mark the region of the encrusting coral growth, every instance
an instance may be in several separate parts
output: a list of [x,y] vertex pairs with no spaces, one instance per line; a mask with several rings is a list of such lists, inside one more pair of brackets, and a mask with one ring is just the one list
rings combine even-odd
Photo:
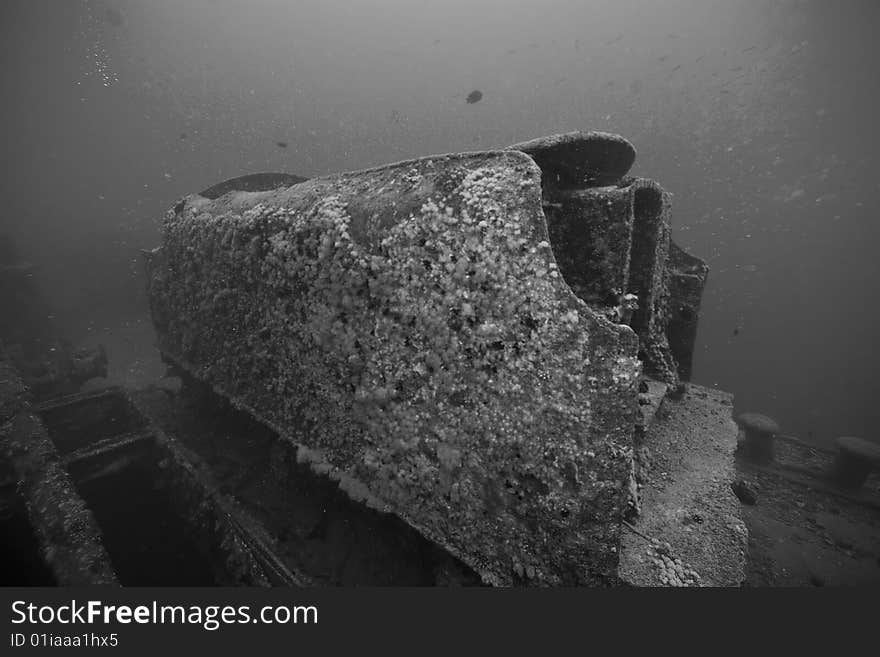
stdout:
[[148,264],[150,299],[163,354],[301,447],[300,454],[318,470],[337,478],[352,495],[398,515],[461,558],[492,584],[606,584],[614,581],[618,535],[632,464],[632,438],[640,367],[636,334],[628,327],[608,321],[575,296],[558,271],[541,206],[541,171],[532,159],[516,150],[433,157],[322,178],[266,192],[232,192],[214,200],[191,195],[166,216],[162,246],[151,254]]

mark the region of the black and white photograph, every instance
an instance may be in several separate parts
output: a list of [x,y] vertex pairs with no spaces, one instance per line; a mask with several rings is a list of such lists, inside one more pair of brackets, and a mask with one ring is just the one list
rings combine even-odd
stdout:
[[[110,646],[107,622],[126,623],[120,611],[87,602],[89,591],[225,591],[237,596],[330,589],[487,589],[603,590],[638,600],[644,589],[848,589],[880,586],[880,404],[878,397],[880,142],[880,1],[866,0],[0,0],[2,174],[0,195],[0,587],[14,591],[9,646]],[[63,621],[60,608],[27,608],[28,592],[80,592],[65,614],[102,621],[102,636],[47,634],[38,624]],[[308,623],[317,603],[246,623]],[[162,617],[162,598],[132,615]]]

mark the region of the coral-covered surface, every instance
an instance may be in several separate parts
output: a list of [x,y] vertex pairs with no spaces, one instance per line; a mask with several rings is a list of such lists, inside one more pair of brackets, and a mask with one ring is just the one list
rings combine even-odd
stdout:
[[636,334],[597,315],[572,293],[557,269],[541,207],[540,170],[526,154],[510,151],[432,157],[318,179],[266,192],[232,192],[215,199],[190,196],[166,216],[162,246],[148,258],[149,294],[161,350],[167,357],[299,446],[300,457],[337,480],[352,496],[395,513],[464,560],[492,584],[610,584],[615,578],[620,521],[631,464],[639,367]]
[[91,584],[115,585],[119,584],[101,540],[101,534],[93,515],[78,495],[57,451],[47,435],[45,428],[24,400],[25,389],[14,368],[3,357],[0,350],[0,457],[10,463],[17,479],[18,492],[26,505],[29,521],[35,532],[42,558],[48,566],[58,584],[64,586],[81,586]]
[[[563,276],[578,296],[595,310],[634,329],[640,339],[640,355],[648,375],[671,384],[678,383],[677,368],[667,337],[671,318],[670,303],[678,303],[678,298],[672,299],[667,269],[670,244],[669,205],[668,194],[653,180],[638,178],[623,180],[616,185],[561,191],[545,187],[546,208],[550,241]],[[619,304],[627,293],[638,299],[631,317],[620,315]],[[676,344],[689,366],[693,343],[679,340]],[[699,301],[700,289],[695,292]]]

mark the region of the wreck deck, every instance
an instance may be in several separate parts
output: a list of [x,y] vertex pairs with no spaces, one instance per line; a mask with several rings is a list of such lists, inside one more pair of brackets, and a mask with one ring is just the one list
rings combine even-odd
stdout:
[[643,470],[641,513],[622,537],[620,574],[623,581],[636,586],[675,585],[689,577],[692,585],[719,586],[739,586],[744,579],[748,532],[741,518],[740,503],[729,488],[734,476],[734,454],[738,432],[732,418],[732,396],[723,392],[689,384],[680,399],[663,398],[646,433],[643,446],[650,462]]
[[122,389],[109,389],[61,398],[32,407],[24,404],[0,438],[27,515],[41,553],[55,581],[62,585],[112,583],[127,585],[270,585],[301,586],[311,582],[307,577],[289,570],[275,555],[269,535],[232,500],[218,492],[203,461],[142,416]]

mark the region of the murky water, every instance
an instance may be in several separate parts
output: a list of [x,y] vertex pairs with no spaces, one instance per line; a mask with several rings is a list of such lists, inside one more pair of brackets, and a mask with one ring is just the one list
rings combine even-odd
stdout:
[[873,65],[879,54],[874,32],[880,6],[869,0],[841,4],[812,0],[676,0],[664,3],[555,0],[543,3],[460,0],[439,3],[380,0],[362,3],[200,0],[28,2],[11,0],[0,7],[4,75],[0,77],[2,132],[7,168],[1,182],[0,232],[13,237],[46,294],[54,319],[74,342],[108,345],[112,380],[134,386],[158,379],[164,371],[152,343],[139,250],[157,245],[162,214],[182,196],[242,173],[277,170],[312,177],[432,153],[490,148],[564,130],[599,129],[623,134],[639,150],[634,172],[655,179],[673,194],[673,238],[711,266],[699,330],[694,380],[735,392],[738,410],[755,410],[778,418],[784,432],[826,445],[838,434],[874,438],[880,415],[874,396],[877,359],[871,346],[880,324],[873,297],[880,270],[874,251],[880,232],[874,216],[878,201],[875,116],[880,82]]

